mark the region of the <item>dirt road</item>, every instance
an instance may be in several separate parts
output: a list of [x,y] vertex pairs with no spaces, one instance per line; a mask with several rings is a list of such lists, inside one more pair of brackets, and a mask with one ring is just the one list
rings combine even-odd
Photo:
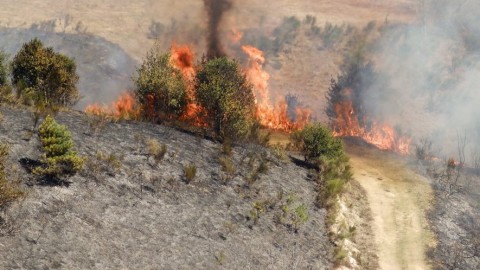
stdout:
[[433,244],[433,236],[429,229],[425,213],[429,206],[432,198],[432,190],[423,177],[406,168],[406,160],[377,150],[349,146],[348,149],[355,178],[366,190],[373,217],[373,229],[378,252],[380,268],[385,270],[408,269],[430,269],[426,256],[427,247]]

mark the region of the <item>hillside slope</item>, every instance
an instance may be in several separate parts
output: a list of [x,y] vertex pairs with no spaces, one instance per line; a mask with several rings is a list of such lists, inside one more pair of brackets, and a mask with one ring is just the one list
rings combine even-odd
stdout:
[[[15,233],[0,237],[0,269],[262,269],[329,269],[332,249],[325,226],[326,210],[314,208],[315,184],[307,179],[307,170],[288,162],[283,162],[264,149],[256,146],[236,147],[232,155],[235,171],[234,176],[230,181],[219,163],[221,145],[162,126],[133,122],[106,123],[77,112],[63,112],[56,118],[59,122],[68,126],[72,133],[79,154],[87,158],[85,169],[78,175],[70,179],[72,183],[69,187],[55,186],[39,181],[21,166],[19,160],[36,160],[40,157],[38,136],[31,133],[32,119],[28,111],[1,107],[3,119],[0,123],[0,141],[11,145],[9,175],[20,177],[28,194],[25,200],[12,206],[2,218],[2,228],[11,227]],[[148,153],[146,142],[153,138],[167,146],[166,157],[157,164]],[[295,208],[306,204],[309,218],[306,224],[299,226],[298,232],[294,231]],[[196,165],[197,174],[192,183],[186,185],[183,171],[185,165]],[[250,184],[246,181],[262,162],[267,163],[268,171]]]

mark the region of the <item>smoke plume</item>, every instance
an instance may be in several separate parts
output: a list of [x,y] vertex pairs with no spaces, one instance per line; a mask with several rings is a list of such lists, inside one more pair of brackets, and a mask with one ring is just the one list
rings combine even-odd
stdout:
[[208,24],[207,47],[207,56],[209,59],[224,56],[226,55],[222,46],[220,38],[219,28],[222,21],[223,16],[225,12],[232,8],[232,0],[203,0],[208,18]]
[[413,135],[415,139],[428,138],[433,141],[442,156],[456,156],[458,151],[457,140],[466,135],[468,147],[466,155],[480,145],[480,1],[444,0],[427,1],[423,4],[417,23],[410,25],[389,26],[376,50],[375,70],[382,74],[382,78],[364,78],[373,82],[361,97],[368,113]]

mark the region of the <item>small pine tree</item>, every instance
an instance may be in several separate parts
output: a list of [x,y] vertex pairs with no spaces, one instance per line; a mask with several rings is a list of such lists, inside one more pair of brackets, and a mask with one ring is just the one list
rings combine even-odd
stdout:
[[72,150],[73,146],[73,142],[71,135],[66,126],[58,124],[51,116],[47,116],[44,122],[39,126],[39,136],[43,147],[44,155],[42,159],[46,166],[47,167],[37,168],[34,171],[35,174],[58,178],[59,176],[66,175],[72,175],[79,171],[82,167],[84,162],[83,158],[79,157],[76,152]]

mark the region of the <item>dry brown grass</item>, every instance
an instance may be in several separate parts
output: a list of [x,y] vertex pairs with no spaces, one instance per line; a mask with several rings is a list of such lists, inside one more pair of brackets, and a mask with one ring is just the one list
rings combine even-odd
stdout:
[[0,208],[2,208],[16,200],[22,198],[25,194],[19,186],[19,181],[12,181],[7,178],[7,174],[5,171],[9,149],[8,145],[4,144],[0,144]]

